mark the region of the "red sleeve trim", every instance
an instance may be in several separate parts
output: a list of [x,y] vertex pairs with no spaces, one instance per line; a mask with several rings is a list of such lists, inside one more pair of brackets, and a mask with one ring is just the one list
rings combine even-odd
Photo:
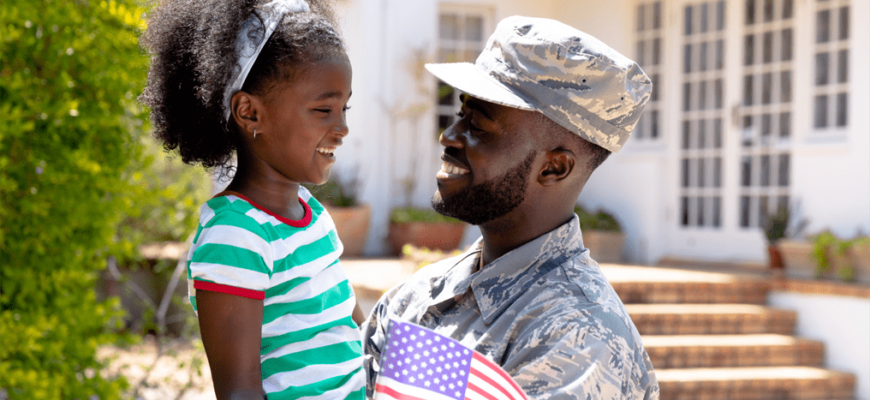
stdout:
[[203,290],[224,293],[237,296],[259,300],[265,300],[265,292],[256,290],[240,288],[232,286],[219,284],[211,282],[196,280],[194,280],[194,288],[197,290]]
[[284,223],[293,227],[302,228],[306,227],[312,222],[312,212],[310,206],[299,196],[299,201],[303,207],[306,215],[300,220],[294,220],[283,217],[269,210],[239,193],[234,191],[224,191],[213,196],[217,197],[229,195],[233,195],[238,197],[252,205],[254,207],[262,211]]

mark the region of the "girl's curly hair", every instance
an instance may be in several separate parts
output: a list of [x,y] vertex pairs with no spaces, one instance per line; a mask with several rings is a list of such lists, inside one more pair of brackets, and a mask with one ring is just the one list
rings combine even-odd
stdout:
[[[227,166],[239,144],[235,121],[227,122],[224,118],[223,93],[237,66],[236,41],[240,28],[257,6],[269,0],[157,0],[148,18],[148,28],[142,39],[143,45],[152,56],[147,86],[139,99],[150,108],[156,136],[167,150],[178,149],[183,161],[190,164],[200,163],[205,167]],[[286,15],[264,47],[241,89],[251,94],[263,94],[279,79],[293,79],[293,72],[306,65],[345,51],[335,20],[330,0],[308,0],[311,12]]]

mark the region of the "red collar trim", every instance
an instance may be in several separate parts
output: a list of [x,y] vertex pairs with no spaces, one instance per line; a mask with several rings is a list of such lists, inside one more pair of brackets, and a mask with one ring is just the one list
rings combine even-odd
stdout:
[[215,195],[214,197],[218,197],[230,195],[236,196],[249,203],[254,207],[261,211],[262,211],[284,223],[293,227],[302,228],[306,227],[311,223],[312,217],[312,212],[309,205],[300,197],[299,200],[303,206],[305,213],[304,217],[300,220],[294,220],[283,217],[271,211],[251,200],[245,196],[235,191],[224,191]]

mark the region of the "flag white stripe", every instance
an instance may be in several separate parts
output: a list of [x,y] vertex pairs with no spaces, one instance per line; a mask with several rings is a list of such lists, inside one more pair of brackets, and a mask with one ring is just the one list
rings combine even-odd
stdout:
[[267,324],[263,324],[262,337],[266,338],[276,336],[309,328],[350,316],[356,304],[356,300],[353,296],[345,301],[318,314],[288,314],[280,317]]
[[487,397],[480,395],[474,396],[470,396],[473,394],[477,394],[475,390],[470,387],[472,384],[478,387],[480,391],[488,394],[494,397],[499,400],[512,400],[512,399],[499,390],[480,378],[470,373],[469,377],[469,388],[467,393],[467,397],[472,398],[487,399]]
[[273,392],[280,391],[292,386],[303,386],[313,384],[328,379],[339,376],[345,376],[360,368],[362,361],[362,357],[358,357],[342,363],[334,364],[321,364],[309,365],[303,368],[293,371],[277,373],[269,377],[263,381],[263,387],[267,394]]
[[522,399],[525,397],[515,389],[512,383],[508,381],[500,374],[485,364],[473,358],[472,357],[471,368],[479,371],[491,379],[497,384],[504,388],[514,399]]
[[[433,387],[436,391],[426,390],[422,389],[396,381],[388,377],[382,375],[378,377],[377,384],[387,386],[398,392],[423,399],[428,400],[456,400],[456,398],[444,395],[437,392],[437,387],[433,384]],[[375,400],[392,399],[393,397],[388,396],[379,392],[375,394]]]

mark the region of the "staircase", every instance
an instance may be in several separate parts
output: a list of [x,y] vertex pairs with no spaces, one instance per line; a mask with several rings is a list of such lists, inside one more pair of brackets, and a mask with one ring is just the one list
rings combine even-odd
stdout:
[[603,267],[603,271],[626,306],[639,332],[655,369],[663,400],[844,400],[853,398],[856,378],[851,374],[824,369],[824,347],[822,343],[793,336],[797,315],[792,311],[773,309],[765,306],[769,283],[763,280],[732,275],[672,269],[650,271],[641,267]]

